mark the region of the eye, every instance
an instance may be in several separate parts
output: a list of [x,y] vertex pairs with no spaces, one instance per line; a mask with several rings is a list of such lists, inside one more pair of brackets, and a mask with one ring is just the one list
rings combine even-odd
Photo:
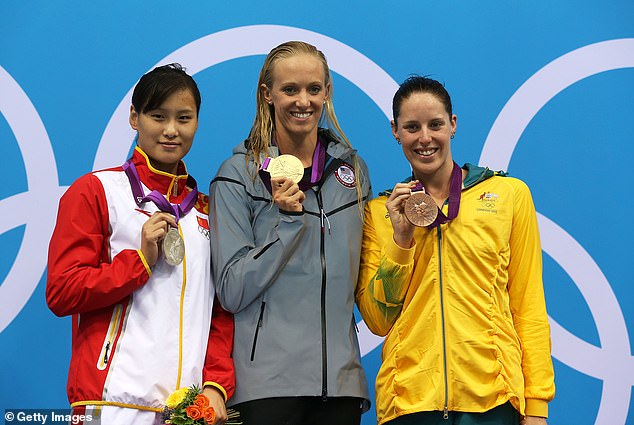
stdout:
[[404,130],[410,133],[414,133],[418,131],[419,131],[420,127],[418,124],[410,123],[406,124],[403,127]]
[[309,89],[309,93],[312,95],[316,95],[320,93],[322,89],[322,87],[318,85],[314,85],[316,86],[311,86]]
[[295,87],[289,86],[287,86],[282,88],[282,92],[286,94],[293,94],[297,91]]
[[439,120],[435,120],[431,122],[430,121],[429,127],[434,130],[438,130],[442,128],[444,126],[444,122]]
[[193,118],[193,116],[189,115],[183,115],[178,117],[179,121],[184,122],[188,122],[192,120]]
[[155,112],[153,112],[149,114],[151,118],[155,120],[159,120],[159,121],[164,119],[165,117],[163,114]]

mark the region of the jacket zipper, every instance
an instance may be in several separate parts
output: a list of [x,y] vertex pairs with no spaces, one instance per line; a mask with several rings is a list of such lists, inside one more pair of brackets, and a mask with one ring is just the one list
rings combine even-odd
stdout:
[[105,370],[112,357],[112,350],[122,314],[123,308],[121,304],[114,305],[114,307],[111,319],[102,347],[97,363],[97,370]]
[[316,191],[316,196],[320,212],[321,231],[320,240],[320,253],[322,273],[321,290],[321,327],[322,349],[322,398],[325,402],[328,396],[327,387],[327,358],[326,307],[326,272],[325,249],[325,235],[326,226],[327,221],[330,229],[329,221],[325,214],[320,191]]
[[443,419],[447,420],[449,418],[448,413],[448,382],[447,361],[446,338],[445,318],[443,278],[442,265],[442,234],[441,227],[437,226],[437,231],[439,267],[440,296],[441,318],[443,353],[443,366],[445,390],[445,399],[443,413]]
[[253,343],[251,353],[250,360],[254,362],[254,358],[257,341],[259,330],[262,326],[263,316],[265,308],[265,301],[261,302],[260,312],[255,331]]

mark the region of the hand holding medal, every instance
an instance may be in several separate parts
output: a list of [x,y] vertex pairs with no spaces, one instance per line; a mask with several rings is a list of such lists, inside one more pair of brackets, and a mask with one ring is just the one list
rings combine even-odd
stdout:
[[[143,225],[141,231],[141,250],[149,266],[153,266],[157,263],[161,249],[164,253],[170,251],[169,247],[165,247],[167,236],[170,231],[175,231],[178,235],[177,225],[174,216],[168,213],[159,212],[152,215]],[[183,252],[184,254],[184,245]]]
[[412,243],[415,227],[405,215],[405,205],[411,194],[412,188],[415,187],[416,182],[410,182],[408,183],[399,183],[395,185],[386,203],[386,209],[392,225],[394,233],[393,237],[396,244],[404,248],[410,248]]
[[142,226],[142,246],[141,250],[146,257],[148,264],[152,267],[158,260],[158,242],[162,238],[162,248],[166,263],[172,266],[177,266],[183,261],[185,254],[184,241],[178,229],[178,221],[192,209],[198,196],[197,185],[195,180],[189,175],[187,182],[191,189],[180,204],[172,204],[159,191],[153,191],[146,195],[139,179],[138,173],[132,161],[128,160],[122,167],[129,180],[135,201],[140,206],[146,202],[151,201],[163,212],[155,214]]
[[296,156],[285,154],[274,158],[266,158],[262,165],[262,170],[268,172],[270,175],[271,193],[274,201],[281,210],[298,212],[302,210],[302,203],[305,198],[305,194],[300,190],[298,184],[304,176],[304,167],[301,161]]
[[[447,215],[438,207],[434,199],[427,193],[422,183],[418,181],[412,181],[407,184],[397,184],[394,189],[395,193],[398,187],[406,185],[410,191],[409,196],[400,197],[402,203],[404,199],[403,213],[407,219],[412,225],[432,229],[440,225],[448,222],[454,219],[457,215],[459,210],[462,185],[462,169],[454,162],[450,178],[448,205],[448,211]],[[395,228],[395,241],[396,239],[396,226]],[[394,191],[390,199],[394,196]],[[390,217],[392,220],[392,213]]]

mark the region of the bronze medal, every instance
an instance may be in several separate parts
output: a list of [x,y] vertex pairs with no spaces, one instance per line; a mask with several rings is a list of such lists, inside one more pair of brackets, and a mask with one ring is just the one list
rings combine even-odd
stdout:
[[176,266],[182,263],[185,255],[185,249],[184,242],[177,228],[171,228],[163,238],[162,247],[166,263],[172,266]]
[[299,183],[303,177],[304,173],[304,167],[300,159],[290,154],[284,154],[274,158],[271,158],[266,170],[270,174],[272,178],[281,177],[285,177],[296,183]]
[[438,214],[438,208],[432,197],[428,194],[422,191],[417,191],[411,193],[405,204],[404,212],[406,217],[413,225],[421,227],[428,226],[434,222]]

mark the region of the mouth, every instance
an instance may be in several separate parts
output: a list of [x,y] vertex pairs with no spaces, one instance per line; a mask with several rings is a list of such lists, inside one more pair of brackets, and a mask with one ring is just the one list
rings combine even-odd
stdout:
[[294,117],[300,119],[305,119],[309,117],[314,113],[312,112],[291,112],[290,114]]
[[415,149],[413,150],[416,154],[423,157],[427,157],[431,156],[439,150],[438,148],[434,148],[426,147],[427,148]]
[[167,149],[174,149],[180,146],[180,143],[170,142],[158,142],[158,144]]

